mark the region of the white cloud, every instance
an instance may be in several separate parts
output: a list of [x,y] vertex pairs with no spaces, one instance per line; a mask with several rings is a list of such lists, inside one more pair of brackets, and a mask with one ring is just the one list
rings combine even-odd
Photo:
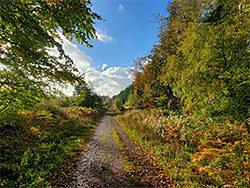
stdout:
[[61,35],[61,36],[63,39],[63,47],[65,51],[73,60],[77,67],[79,71],[84,71],[88,69],[91,65],[92,58],[88,56],[82,51],[76,46],[78,45],[73,44],[67,40],[64,36]]
[[[59,31],[58,33],[63,42],[63,48],[68,55],[70,55],[70,56],[74,62],[80,72],[83,72],[87,70],[91,65],[92,58],[88,56],[82,51],[76,46],[78,45],[73,44],[66,39]],[[55,48],[50,51],[50,54],[57,56],[59,55],[58,51]]]
[[101,70],[103,71],[107,66],[107,64],[103,64]]
[[97,39],[102,42],[104,43],[113,42],[116,40],[111,36],[107,35],[107,33],[99,28],[97,28],[96,31]]
[[[107,95],[111,97],[117,94],[131,84],[133,80],[132,76],[129,71],[129,68],[115,67],[110,67],[105,70],[107,66],[107,64],[103,64],[102,67],[102,71],[98,71],[93,67],[91,65],[92,58],[87,55],[82,51],[75,45],[70,42],[64,37],[60,34],[60,36],[63,40],[63,47],[65,51],[73,60],[77,66],[80,72],[85,73],[85,79],[87,83],[89,82],[93,84],[94,91],[98,94],[101,95]],[[71,96],[73,93],[74,89],[73,87],[69,85],[68,88],[60,88],[66,95]],[[55,49],[52,53],[56,55]]]
[[72,96],[74,91],[74,87],[72,85],[68,84],[66,89],[66,87],[63,88],[59,87],[59,91],[60,90],[65,94],[68,96]]
[[117,94],[131,84],[133,80],[132,76],[129,71],[129,68],[115,67],[111,67],[102,72],[96,70],[92,68],[89,69],[86,74],[86,80],[91,81],[89,82],[93,83],[94,89],[95,92],[101,95],[107,95],[111,97],[114,95],[118,95]]
[[123,5],[121,3],[118,7],[118,11],[120,12],[125,11],[125,9]]

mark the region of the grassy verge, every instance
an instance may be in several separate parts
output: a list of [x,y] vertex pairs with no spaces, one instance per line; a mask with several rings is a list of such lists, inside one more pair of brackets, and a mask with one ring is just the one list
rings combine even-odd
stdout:
[[123,143],[116,131],[113,125],[112,129],[112,133],[118,145],[122,155],[124,164],[125,164],[125,170],[130,176],[129,175],[129,180],[135,184],[133,185],[135,185],[139,186],[140,184],[139,179],[136,174],[135,171],[136,173],[135,165],[136,161],[131,159],[129,155],[129,151],[128,149]]
[[1,145],[1,163],[0,167],[1,173],[1,187],[46,187],[65,186],[73,173],[78,161],[80,152],[85,148],[86,141],[100,118],[103,112],[89,108],[77,107],[63,107],[50,101],[38,104],[38,106],[30,111],[19,111],[20,119],[18,127],[7,127],[1,128],[1,137],[0,141]]
[[125,145],[124,144],[120,137],[117,133],[114,127],[113,128],[113,134],[120,148],[121,153],[123,157],[123,160],[125,164],[125,167],[129,180],[133,183],[135,187],[164,187],[168,186],[172,187],[173,186],[175,181],[169,177],[168,173],[163,172],[162,165],[158,165],[156,160],[152,158],[152,155],[144,150],[143,149],[139,143],[135,143],[136,147],[129,148]]
[[229,117],[214,119],[208,118],[200,119],[193,117],[181,115],[171,114],[167,117],[163,116],[162,110],[133,110],[117,116],[116,119],[123,127],[126,132],[157,160],[159,164],[162,164],[171,177],[176,180],[176,186],[201,187],[205,186],[208,187],[249,187],[250,177],[249,153],[250,149],[250,136],[247,130],[246,124],[249,121],[238,122]]

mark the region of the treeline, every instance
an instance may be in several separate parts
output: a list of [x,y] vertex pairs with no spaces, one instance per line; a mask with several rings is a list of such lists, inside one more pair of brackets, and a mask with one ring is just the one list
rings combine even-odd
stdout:
[[132,105],[137,107],[144,108],[154,107],[163,109],[178,110],[184,113],[194,114],[208,116],[229,115],[240,118],[248,117],[250,112],[249,103],[250,105],[250,73],[249,69],[250,65],[249,29],[250,25],[250,6],[247,1],[233,0],[224,1],[220,0],[193,1],[181,0],[176,1],[172,0],[167,9],[168,15],[166,16],[158,15],[157,19],[159,23],[158,43],[154,45],[150,53],[146,56],[135,59],[135,68],[132,70],[135,78],[133,91],[131,86],[116,97],[121,103],[126,105],[133,101]]
[[[135,80],[132,85],[113,98],[114,107],[118,110],[123,112],[116,116],[117,120],[132,139],[138,143],[156,160],[159,167],[174,180],[175,187],[249,187],[250,177],[249,169],[250,129],[249,117],[250,113],[250,44],[250,35],[249,31],[250,25],[250,3],[245,0],[171,0],[167,8],[167,16],[158,15],[157,19],[159,23],[158,41],[147,56],[134,59],[135,65],[132,70]],[[163,179],[159,179],[159,186],[167,186],[161,183]]]

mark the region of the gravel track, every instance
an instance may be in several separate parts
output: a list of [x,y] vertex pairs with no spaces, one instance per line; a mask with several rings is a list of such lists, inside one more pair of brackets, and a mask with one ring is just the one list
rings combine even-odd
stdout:
[[[114,137],[112,128],[115,128],[117,134],[126,136],[120,126],[119,127],[111,116],[113,115],[110,109],[102,119],[96,129],[81,157],[81,160],[77,168],[76,173],[72,181],[68,187],[74,188],[79,187],[134,187],[133,182],[130,181],[126,172],[124,168],[124,162],[117,143]],[[128,141],[129,145],[133,144]],[[127,140],[128,138],[124,139]]]
[[[86,148],[83,152],[74,177],[72,182],[68,186],[69,188],[98,187],[104,187],[102,188],[110,187],[114,188],[119,187],[119,188],[132,187],[174,187],[173,183],[175,180],[171,179],[168,174],[162,172],[162,170],[154,160],[139,146],[134,143],[112,117],[114,114],[112,110],[109,110],[102,119],[97,127]],[[133,170],[126,173],[124,159],[132,165]],[[118,144],[113,133],[117,134],[121,143]]]

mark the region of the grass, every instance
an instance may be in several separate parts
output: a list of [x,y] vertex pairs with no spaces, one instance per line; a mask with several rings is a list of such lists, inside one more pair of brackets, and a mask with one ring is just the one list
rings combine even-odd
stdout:
[[152,109],[150,110],[138,110],[128,111],[116,117],[116,119],[122,126],[127,133],[137,142],[144,147],[144,150],[151,154],[159,164],[163,166],[170,176],[176,180],[176,186],[183,187],[183,186],[194,187],[219,187],[224,186],[245,187],[249,187],[250,177],[249,150],[250,152],[250,136],[247,130],[246,123],[250,123],[246,120],[238,122],[229,117],[222,117],[217,119],[205,118],[201,119],[194,117],[179,115],[173,113],[166,117],[163,114],[161,110]]
[[117,133],[115,128],[113,125],[112,129],[112,133],[118,145],[121,152],[123,161],[125,166],[124,167],[126,172],[130,175],[129,177],[129,181],[133,183],[135,185],[140,186],[140,183],[139,178],[136,173],[135,165],[136,161],[131,159],[129,155],[129,151],[127,147],[124,144]]
[[132,162],[131,162],[126,154],[127,147],[126,149],[126,147],[123,143],[116,131],[113,125],[112,129],[112,133],[115,139],[117,144],[118,144],[120,151],[122,151],[123,162],[125,163],[125,169],[128,173],[134,166]]
[[1,163],[0,167],[1,173],[1,187],[46,187],[65,186],[67,182],[74,172],[80,154],[86,146],[85,145],[88,138],[101,116],[102,112],[88,108],[78,107],[63,107],[62,105],[58,105],[55,101],[46,101],[39,104],[33,110],[19,111],[18,113],[21,118],[17,127],[10,126],[1,128],[1,137],[0,141],[1,147]]
[[162,168],[158,165],[156,160],[150,157],[153,157],[147,152],[143,151],[142,146],[141,148],[140,144],[136,143],[137,147],[135,148],[128,148],[123,142],[120,138],[116,131],[114,127],[113,128],[113,134],[120,148],[120,150],[122,154],[125,165],[126,172],[129,174],[128,179],[137,187],[156,187],[154,186],[161,187],[169,186],[173,185],[174,181],[174,180],[169,177],[168,173],[164,173]]

